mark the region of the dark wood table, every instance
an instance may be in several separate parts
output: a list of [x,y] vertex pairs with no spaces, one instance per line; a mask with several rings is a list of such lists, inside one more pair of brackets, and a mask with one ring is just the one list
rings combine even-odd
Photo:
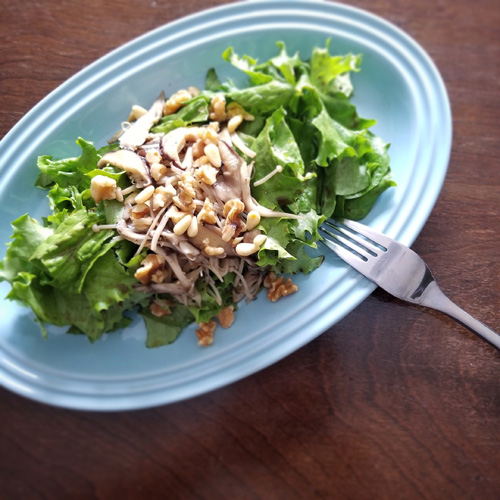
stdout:
[[[5,499],[231,499],[500,499],[500,353],[447,317],[421,308],[410,306],[378,290],[349,315],[310,344],[276,364],[233,385],[187,401],[151,409],[117,413],[97,413],[66,410],[34,402],[0,389],[0,498]],[[461,0],[381,1],[357,0],[351,3],[382,16],[408,32],[428,51],[441,71],[451,99],[454,133],[449,171],[436,206],[414,246],[432,268],[441,285],[455,301],[492,326],[500,329],[500,5],[497,0]],[[45,95],[86,65],[138,35],[184,15],[226,2],[217,0],[203,2],[163,0],[148,1],[0,0],[0,138]]]

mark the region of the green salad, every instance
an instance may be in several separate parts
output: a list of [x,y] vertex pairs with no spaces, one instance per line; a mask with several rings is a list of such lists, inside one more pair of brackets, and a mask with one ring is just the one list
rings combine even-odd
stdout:
[[47,191],[51,214],[39,221],[25,214],[12,223],[13,233],[4,259],[0,263],[0,278],[12,286],[7,298],[30,306],[45,337],[47,324],[68,326],[68,333],[83,334],[94,342],[105,333],[126,327],[137,312],[144,320],[149,348],[173,343],[185,326],[196,321],[199,345],[211,345],[217,325],[226,328],[232,324],[237,306],[242,300],[252,300],[263,288],[272,302],[298,290],[291,277],[296,273],[309,273],[321,265],[322,257],[311,257],[306,249],[316,247],[319,226],[327,217],[364,218],[382,192],[392,185],[387,143],[369,131],[376,121],[360,117],[351,99],[353,92],[350,73],[360,71],[360,55],[331,56],[328,48],[315,48],[307,61],[288,53],[283,43],[278,43],[278,54],[262,64],[248,55],[239,56],[229,47],[222,58],[246,74],[249,84],[242,89],[229,80],[222,83],[213,69],[207,72],[206,89],[186,88],[166,97],[162,92],[149,109],[135,105],[121,130],[105,147],[96,148],[93,143],[79,137],[80,157],[61,159],[39,156],[36,186]]

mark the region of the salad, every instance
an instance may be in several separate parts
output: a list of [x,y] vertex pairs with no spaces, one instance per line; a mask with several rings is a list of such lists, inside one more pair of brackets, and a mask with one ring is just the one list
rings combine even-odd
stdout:
[[12,223],[13,233],[4,259],[0,263],[0,279],[10,282],[9,298],[31,307],[45,337],[47,324],[69,327],[68,333],[85,335],[94,342],[105,333],[126,327],[135,311],[144,319],[148,348],[173,343],[186,325],[196,321],[198,342],[202,347],[212,344],[216,327],[229,328],[240,301],[254,299],[263,288],[272,302],[298,290],[289,275],[311,272],[321,265],[322,257],[311,257],[307,249],[317,247],[319,225],[329,216],[363,219],[383,191],[392,185],[387,143],[369,130],[376,121],[360,117],[351,101],[353,90],[349,73],[360,71],[360,55],[330,56],[329,47],[315,48],[307,61],[288,53],[283,43],[278,43],[279,54],[263,63],[228,48],[222,58],[249,76],[247,87],[239,88],[231,80],[221,82],[213,68],[207,74],[205,90],[189,87],[166,97],[163,91],[148,110],[135,105],[118,133],[102,149],[79,137],[80,157],[61,159],[39,156],[36,186],[47,191],[51,214],[39,221],[25,214]]

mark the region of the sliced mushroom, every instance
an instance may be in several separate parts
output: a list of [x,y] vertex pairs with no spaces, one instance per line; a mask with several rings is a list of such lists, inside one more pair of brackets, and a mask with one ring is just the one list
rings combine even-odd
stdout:
[[242,189],[240,171],[240,165],[242,161],[237,152],[224,141],[219,141],[219,149],[223,163],[223,166],[213,187],[217,195],[224,203],[232,199],[241,199]]
[[180,163],[179,153],[184,147],[187,140],[195,141],[199,137],[197,136],[198,128],[196,127],[180,127],[173,130],[167,134],[162,138],[162,149],[164,154],[171,160]]
[[147,168],[142,158],[134,152],[129,150],[118,150],[106,154],[100,159],[97,166],[101,168],[108,164],[112,165],[120,169],[125,171],[131,180],[138,188],[142,188],[151,185],[152,181]]
[[133,150],[144,143],[152,126],[158,122],[162,116],[163,105],[165,101],[165,95],[163,91],[155,101],[147,113],[142,116],[133,123],[119,139],[120,147]]
[[239,171],[239,168],[241,159],[237,152],[224,140],[219,140],[219,144],[218,144],[220,155],[224,165],[224,170],[231,173]]

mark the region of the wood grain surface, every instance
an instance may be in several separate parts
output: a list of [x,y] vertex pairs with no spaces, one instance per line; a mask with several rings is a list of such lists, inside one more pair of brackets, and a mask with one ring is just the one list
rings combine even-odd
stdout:
[[[226,388],[177,404],[132,412],[102,413],[72,411],[39,404],[0,388],[0,498],[5,500],[56,499],[86,500],[185,499],[474,499],[500,499],[500,353],[445,316],[403,303],[378,290],[343,320],[314,341],[275,365]],[[500,8],[499,0],[373,0],[359,0],[351,3],[386,18],[413,36],[430,54],[443,76],[452,104],[454,136],[448,175],[435,208],[413,248],[425,258],[449,296],[490,325],[500,330]],[[134,37],[178,18],[225,1],[118,0],[0,0],[0,137],[49,92],[91,62]]]

